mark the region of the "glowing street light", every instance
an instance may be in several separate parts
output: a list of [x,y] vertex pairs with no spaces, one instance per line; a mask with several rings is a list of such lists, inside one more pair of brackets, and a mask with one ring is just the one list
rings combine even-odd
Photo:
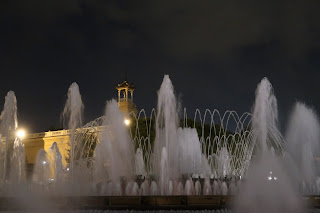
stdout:
[[131,122],[130,121],[129,119],[125,119],[124,122],[125,125],[128,126],[129,126]]
[[42,164],[44,165],[48,162],[45,161],[43,161]]
[[17,131],[17,138],[18,136],[21,140],[25,135],[25,131],[21,129]]

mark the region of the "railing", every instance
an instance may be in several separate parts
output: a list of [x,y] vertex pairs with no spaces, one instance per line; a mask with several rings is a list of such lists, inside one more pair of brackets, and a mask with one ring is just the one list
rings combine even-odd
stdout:
[[120,97],[119,102],[133,102],[132,99],[133,98],[121,98]]
[[36,138],[45,137],[45,132],[41,132],[43,133],[36,133],[28,134],[27,133],[26,138]]
[[[69,135],[71,134],[71,130],[67,129],[68,130],[63,129],[65,130],[53,131],[52,131],[37,133],[27,134],[24,139],[31,139],[38,138],[53,137],[60,136]],[[107,127],[104,126],[101,126],[93,128],[97,130],[94,130],[98,132]],[[2,141],[5,141],[5,137],[2,137]],[[91,128],[81,128],[84,129],[93,129]]]
[[45,132],[45,136],[43,137],[51,137],[55,136],[68,135],[70,134],[70,130],[61,130],[57,131],[51,131]]
[[[53,137],[60,136],[69,135],[71,134],[71,130],[60,130],[58,131],[52,131],[37,133],[26,134],[26,136],[22,139],[33,139],[38,138]],[[3,137],[1,139],[2,142],[5,142],[7,138]],[[13,139],[16,137],[13,135],[9,138]]]

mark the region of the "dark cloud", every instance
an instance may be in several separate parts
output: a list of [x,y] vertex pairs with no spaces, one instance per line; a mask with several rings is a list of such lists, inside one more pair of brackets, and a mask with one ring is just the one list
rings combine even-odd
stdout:
[[48,0],[31,0],[27,1],[21,0],[14,0],[12,1],[8,1],[2,6],[3,15],[10,16],[19,17],[25,21],[32,21],[36,23],[39,22],[43,23],[63,18],[67,16],[81,15],[82,9],[81,11],[80,5],[78,0],[70,0],[66,1],[62,0],[54,0],[56,1]]
[[173,56],[189,59],[210,54],[217,56],[232,52],[249,45],[254,45],[267,44],[271,41],[275,40],[280,42],[284,49],[285,53],[293,57],[299,57],[304,54],[318,42],[319,38],[319,22],[315,21],[320,19],[319,6],[319,2],[315,0],[307,1],[290,1],[286,0],[278,1],[256,1],[252,0],[240,1],[213,1],[166,0],[162,1],[139,1],[132,7],[122,9],[119,7],[111,7],[115,12],[112,17],[116,20],[123,22],[133,23],[142,29],[140,33],[144,34],[148,37],[160,47],[162,47],[164,52]]
[[[83,19],[87,19],[85,24],[96,26],[98,32],[101,32],[111,24],[117,25],[118,29],[113,32],[116,45],[120,47],[130,46],[139,39],[145,39],[165,53],[170,56],[188,60],[208,56],[217,57],[232,53],[243,47],[254,45],[267,44],[272,41],[279,41],[287,55],[298,58],[319,42],[319,29],[320,9],[319,2],[315,0],[302,1],[297,0],[293,1],[285,0],[277,1],[271,0],[256,1],[252,0],[240,1],[235,0],[229,1],[221,1],[203,0],[199,1],[185,0],[173,0],[151,1],[143,0],[133,1],[72,0],[68,1],[60,0],[33,0],[28,1],[16,0],[9,2],[5,10],[5,16],[18,18],[23,22],[39,23],[41,27],[48,28],[56,25],[70,27],[75,32],[66,32],[66,36],[71,33],[70,40],[77,39],[75,34],[82,34],[77,37],[88,36],[83,32],[78,32],[86,26],[73,27],[73,23]],[[104,42],[102,37],[98,37],[99,42]]]
[[0,22],[1,26],[0,43],[0,68],[1,72],[0,85],[0,97],[4,97],[9,88],[15,90],[18,98],[21,123],[28,123],[38,132],[52,125],[59,125],[59,115],[62,108],[68,86],[74,81],[78,81],[86,106],[86,120],[90,120],[102,114],[105,100],[116,97],[114,85],[123,79],[126,70],[129,77],[137,86],[135,100],[139,108],[151,109],[156,103],[156,92],[160,85],[164,74],[170,74],[178,94],[182,93],[181,99],[184,106],[190,109],[201,108],[235,109],[240,112],[249,111],[253,101],[256,84],[266,75],[274,85],[279,101],[280,111],[286,112],[297,98],[313,105],[319,110],[320,104],[317,98],[320,63],[320,3],[316,0],[239,0],[224,1],[202,0],[197,1],[185,0],[138,0],[134,1],[102,0],[12,0],[0,2]]

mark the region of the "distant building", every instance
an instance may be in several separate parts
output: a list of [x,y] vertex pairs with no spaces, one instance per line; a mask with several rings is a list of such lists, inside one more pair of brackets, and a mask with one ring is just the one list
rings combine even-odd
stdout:
[[136,106],[133,102],[133,93],[135,89],[135,87],[131,84],[130,84],[126,81],[124,81],[124,82],[117,85],[116,88],[118,91],[118,104],[120,111],[121,111],[125,114],[129,114],[129,113],[133,112],[136,114],[137,114],[137,110]]
[[[68,158],[70,146],[69,142],[70,138],[70,130],[61,130],[59,131],[52,131],[37,133],[28,134],[24,137],[22,141],[25,147],[26,164],[28,165],[29,175],[31,173],[33,166],[36,161],[37,155],[40,149],[44,149],[47,152],[54,142],[56,142],[60,151],[62,158],[62,163],[65,169],[68,165],[67,160]],[[137,109],[135,104],[133,102],[133,96],[134,86],[126,81],[122,83],[117,85],[116,88],[118,91],[118,104],[120,111],[127,115],[131,112],[137,113]],[[3,137],[3,142],[5,139]]]

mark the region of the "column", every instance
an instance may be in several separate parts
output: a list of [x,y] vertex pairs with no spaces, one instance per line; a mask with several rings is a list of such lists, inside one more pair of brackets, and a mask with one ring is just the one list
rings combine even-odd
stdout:
[[126,100],[124,101],[128,101],[128,89],[126,87],[125,92],[126,90]]

